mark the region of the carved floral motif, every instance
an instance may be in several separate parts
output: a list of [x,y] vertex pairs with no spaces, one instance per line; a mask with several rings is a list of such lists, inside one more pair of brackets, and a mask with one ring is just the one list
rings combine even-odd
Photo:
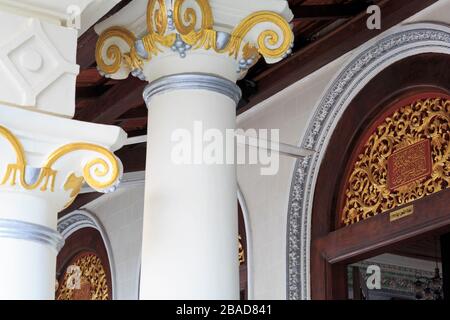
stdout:
[[[57,290],[56,295],[56,300],[110,300],[110,292],[105,269],[99,257],[92,253],[85,253],[75,258],[64,274]],[[77,279],[73,278],[75,277],[80,277]]]
[[[347,225],[363,220],[422,198],[450,187],[450,100],[442,98],[432,98],[417,101],[401,108],[377,127],[374,133],[370,136],[358,157],[353,169],[349,177],[345,197],[345,202],[342,214],[342,222]],[[406,184],[402,184],[391,190],[389,183],[388,159],[393,156],[400,155],[414,156],[407,152],[408,148],[415,148],[414,161],[410,163],[405,158],[401,162],[405,165],[409,163],[409,167],[414,166],[415,172],[409,174],[412,179],[417,172],[416,178]],[[432,175],[426,174],[427,149],[417,148],[430,142],[432,163],[431,167]],[[413,170],[407,167],[405,172]]]

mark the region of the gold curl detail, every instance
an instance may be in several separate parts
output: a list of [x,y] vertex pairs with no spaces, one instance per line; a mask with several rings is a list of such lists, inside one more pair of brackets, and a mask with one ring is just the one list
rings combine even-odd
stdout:
[[[98,68],[107,74],[113,74],[120,70],[124,63],[131,69],[141,68],[143,62],[136,52],[135,45],[136,38],[134,34],[126,29],[121,27],[111,27],[106,30],[100,35],[96,45],[95,55]],[[103,57],[103,51],[106,43],[111,37],[116,37],[121,39],[126,42],[131,51],[123,53],[117,44],[110,45],[106,50],[106,57],[113,61],[110,63],[106,62]]]
[[[103,158],[97,158],[88,162],[83,169],[83,176],[88,185],[95,189],[100,190],[113,186],[117,181],[119,177],[119,163],[115,155],[105,148],[100,146],[88,143],[71,143],[63,146],[59,148],[50,155],[44,165],[44,167],[52,167],[54,163],[62,157],[70,153],[77,151],[92,151],[100,154],[107,158],[110,164],[110,166]],[[111,172],[111,178],[104,182],[98,181],[92,174],[92,170],[95,166],[94,174],[98,177],[103,177]]]
[[17,176],[19,176],[19,181],[22,187],[27,190],[34,190],[44,182],[41,188],[41,191],[46,191],[49,184],[52,191],[54,190],[54,181],[56,173],[53,169],[45,167],[40,170],[39,176],[35,183],[31,184],[27,184],[25,177],[26,163],[24,151],[22,146],[18,139],[13,135],[13,133],[4,127],[0,126],[0,135],[4,137],[10,144],[14,151],[16,155],[16,163],[8,165],[4,176],[0,183],[0,185],[5,185],[9,180],[11,185],[16,185]]
[[16,155],[16,163],[19,165],[24,165],[25,163],[25,158],[23,148],[21,144],[11,131],[2,126],[0,126],[0,135],[4,137],[10,144],[14,151]]
[[[168,21],[166,5],[165,0],[149,0],[147,6],[146,20],[147,26],[147,30],[150,35],[155,33],[162,36],[166,33],[167,29]],[[155,10],[156,5],[158,2],[159,8]]]
[[268,46],[275,46],[280,40],[278,33],[272,30],[264,30],[258,37],[258,50],[261,55],[267,58],[277,58],[281,57],[289,50],[293,40],[293,33],[287,21],[281,15],[268,11],[260,11],[252,14],[243,20],[235,29],[232,33],[231,39],[228,46],[223,50],[229,52],[230,55],[237,57],[240,51],[242,43],[246,35],[257,25],[263,23],[271,23],[279,27],[282,32],[282,44],[275,48],[271,48]]
[[[196,0],[196,4],[197,3],[201,11],[202,16],[201,27],[198,33],[195,29],[197,24],[197,18],[196,11],[192,8],[186,8],[183,15],[182,11],[182,7],[186,0],[176,0],[174,6],[174,23],[177,30],[183,37],[192,33],[197,33],[197,36],[195,38],[199,39],[208,30],[213,30],[214,20],[212,10],[207,0]],[[184,22],[188,22],[187,26]],[[190,38],[194,38],[191,34]]]

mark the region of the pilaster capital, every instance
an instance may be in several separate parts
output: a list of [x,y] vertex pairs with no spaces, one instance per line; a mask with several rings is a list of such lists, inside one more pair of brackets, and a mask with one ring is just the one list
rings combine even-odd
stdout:
[[108,77],[116,79],[125,79],[130,73],[149,82],[162,77],[181,73],[196,73],[215,74],[233,81],[243,78],[247,71],[262,57],[269,63],[276,63],[288,55],[291,51],[294,36],[289,23],[293,17],[286,0],[269,0],[265,1],[255,0],[140,0],[132,2],[121,11],[97,25],[95,29],[100,35],[96,50],[96,57],[99,70]]
[[120,147],[126,139],[126,135],[120,128],[81,122],[28,111],[17,108],[2,105],[0,109],[0,149],[2,156],[0,160],[0,201],[4,210],[0,214],[0,218],[19,220],[43,225],[52,228],[56,227],[56,213],[69,205],[76,197],[85,182],[96,191],[105,193],[114,191],[120,181],[123,170],[121,162],[112,152]]

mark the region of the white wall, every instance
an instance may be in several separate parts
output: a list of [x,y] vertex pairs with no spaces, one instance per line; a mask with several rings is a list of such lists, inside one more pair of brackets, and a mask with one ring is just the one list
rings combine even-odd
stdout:
[[120,300],[134,299],[138,299],[138,289],[142,234],[144,194],[144,185],[140,185],[123,188],[119,188],[115,193],[105,195],[90,203],[85,208],[99,219],[105,230],[110,241],[113,253],[112,262],[114,265],[116,285],[114,289],[116,298]]
[[[274,176],[260,176],[260,167],[256,165],[238,165],[238,181],[245,199],[249,211],[253,242],[252,251],[253,255],[254,299],[286,299],[286,235],[288,204],[292,175],[296,159],[284,156],[280,158],[280,166],[278,174]],[[311,113],[318,99],[342,63],[343,58],[338,60],[260,104],[246,113],[238,117],[238,127],[245,130],[250,128],[261,129],[280,129],[280,142],[296,145],[300,144],[300,138],[308,122]]]

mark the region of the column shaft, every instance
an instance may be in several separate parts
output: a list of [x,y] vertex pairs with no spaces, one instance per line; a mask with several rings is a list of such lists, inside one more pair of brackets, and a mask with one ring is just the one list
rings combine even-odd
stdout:
[[[210,76],[203,77],[197,75],[175,84],[178,80],[170,76],[164,92],[156,93],[147,99],[149,110],[149,130],[144,218],[142,268],[141,272],[140,299],[239,299],[238,248],[237,244],[238,230],[236,193],[236,169],[234,164],[207,164],[200,156],[202,133],[212,129],[226,137],[226,129],[234,129],[236,124],[236,102],[226,94],[238,93],[235,84],[225,80]],[[178,142],[171,140],[175,132],[181,132],[190,133],[193,164],[177,164],[172,155]],[[223,141],[223,153],[225,158],[225,141]],[[214,79],[219,79],[219,83],[213,84]],[[184,85],[190,88],[179,88]]]
[[0,300],[10,299],[19,300],[29,299],[48,300],[54,299],[55,291],[55,281],[56,259],[58,249],[62,244],[62,237],[54,230],[38,225],[14,220],[4,219],[0,219],[0,250],[2,257],[0,260]]

